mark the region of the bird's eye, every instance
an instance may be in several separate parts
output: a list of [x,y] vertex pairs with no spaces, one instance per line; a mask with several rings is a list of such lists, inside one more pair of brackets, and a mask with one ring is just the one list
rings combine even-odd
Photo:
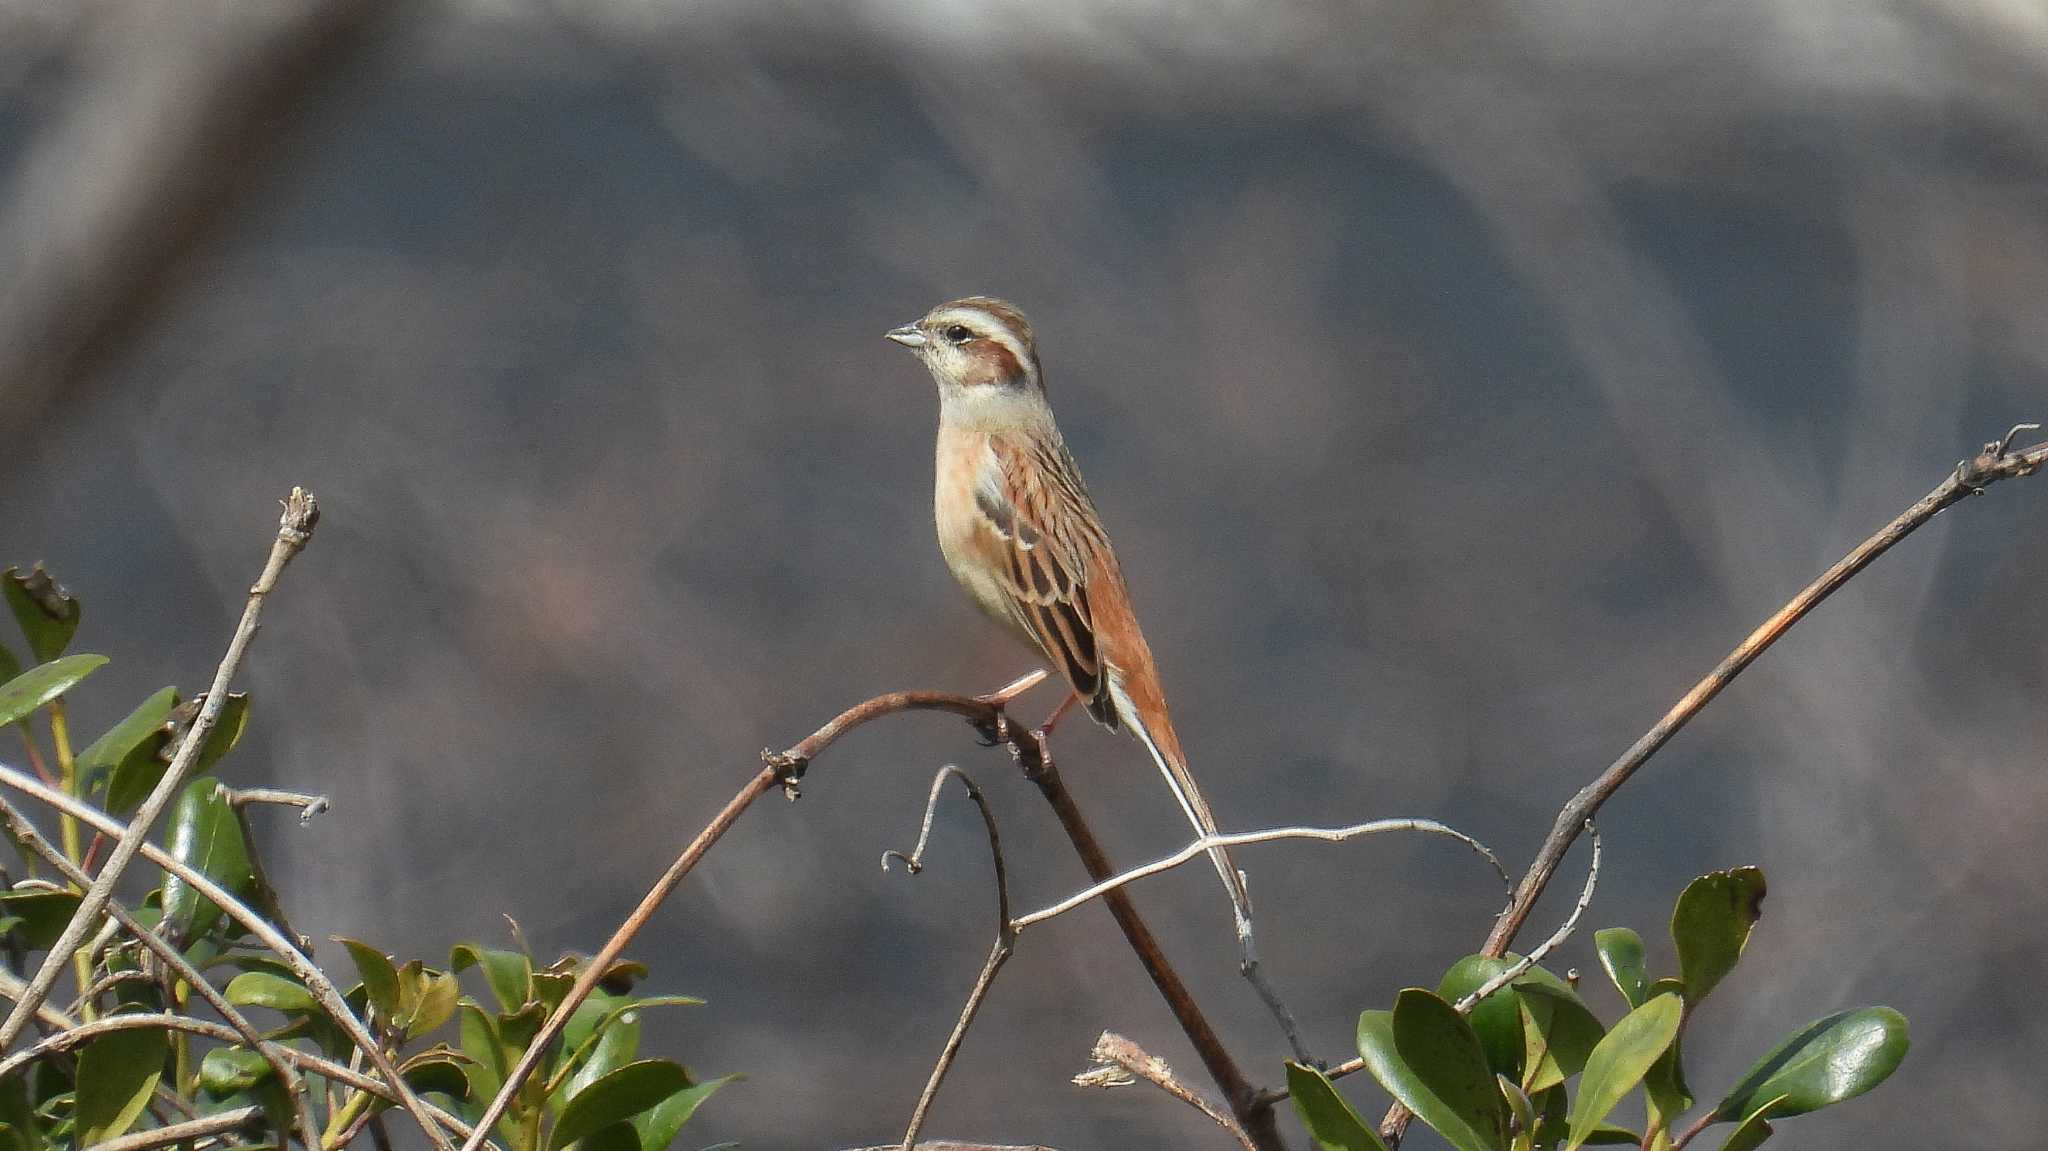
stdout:
[[956,323],[947,327],[944,331],[945,338],[953,344],[964,344],[974,335],[968,326]]

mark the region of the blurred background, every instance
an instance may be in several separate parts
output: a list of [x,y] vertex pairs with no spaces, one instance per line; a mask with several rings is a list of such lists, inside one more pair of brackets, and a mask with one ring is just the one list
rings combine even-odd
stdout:
[[[1015,298],[1038,326],[1052,399],[1121,551],[1193,760],[1227,826],[1434,816],[1487,840],[1519,873],[1558,808],[1758,620],[1985,441],[2048,407],[2048,12],[2031,0],[1497,0],[1395,4],[655,1],[0,3],[0,563],[45,562],[86,605],[78,646],[114,659],[74,700],[77,728],[94,734],[157,686],[209,677],[292,483],[318,492],[326,519],[276,597],[244,677],[256,715],[230,776],[333,796],[312,828],[276,819],[265,852],[300,928],[435,958],[456,941],[504,942],[511,915],[544,954],[595,947],[757,761],[858,699],[905,686],[984,691],[1031,666],[950,584],[930,531],[932,385],[880,332],[966,292]],[[1587,926],[1635,925],[1667,967],[1669,901],[1698,872],[1757,862],[1772,888],[1749,958],[1688,1032],[1692,1085],[1710,1100],[1792,1025],[1864,1002],[1903,1009],[1916,1042],[1892,1085],[1789,1129],[1801,1147],[1888,1146],[1963,1127],[1980,1148],[2038,1145],[2048,1012],[2026,1006],[2047,941],[2048,481],[2029,480],[1955,509],[1852,584],[1746,675],[1605,809],[1607,870]],[[650,1021],[650,1046],[704,1074],[744,1071],[685,1134],[757,1147],[841,1148],[896,1138],[988,943],[989,868],[971,807],[949,795],[925,875],[881,874],[879,852],[911,844],[932,770],[957,761],[991,792],[1023,905],[1084,881],[1037,794],[955,721],[924,715],[869,727],[815,765],[800,803],[757,806],[683,887],[635,949],[657,989],[710,1001]],[[1128,1033],[1200,1082],[1196,1059],[1099,906],[1026,935],[940,1099],[927,1134],[1080,1149],[1224,1145],[1195,1113],[1147,1089],[1088,1093],[1067,1083],[1102,1028]],[[1327,1058],[1348,1055],[1354,1019],[1480,943],[1500,889],[1466,852],[1439,839],[1247,850],[1268,967]],[[1144,885],[1138,900],[1255,1079],[1275,1083],[1284,1045],[1233,968],[1226,908],[1203,866]],[[1182,822],[1137,745],[1073,721],[1057,741],[1065,775],[1123,862],[1178,846]],[[1579,847],[1527,933],[1548,934],[1583,877]],[[1584,931],[1552,964],[1586,971],[1596,1008],[1615,1011]],[[1385,1102],[1363,1075],[1344,1087],[1367,1115]]]

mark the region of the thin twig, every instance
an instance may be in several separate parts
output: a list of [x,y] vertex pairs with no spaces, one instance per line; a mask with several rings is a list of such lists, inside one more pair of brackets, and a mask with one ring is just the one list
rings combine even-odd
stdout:
[[1338,843],[1359,837],[1394,831],[1412,831],[1443,835],[1457,840],[1485,858],[1511,893],[1511,880],[1492,851],[1474,838],[1434,820],[1405,818],[1377,820],[1335,828],[1291,827],[1204,836],[1170,855],[1111,877],[1049,906],[1017,918],[1012,925],[1020,934],[1024,929],[1067,912],[1133,882],[1177,868],[1214,849],[1293,839],[1309,839]]
[[[945,1140],[919,1142],[913,1151],[1054,1151],[1054,1149],[1040,1145],[1003,1145]],[[846,1151],[903,1151],[899,1145],[892,1144],[884,1147],[853,1148]]]
[[[1629,778],[1741,673],[1808,613],[1896,544],[1953,505],[2003,480],[2034,475],[2048,464],[2048,441],[2015,451],[2012,442],[2021,433],[2039,426],[2022,422],[1957,466],[1946,479],[1835,563],[1757,627],[1596,778],[1566,802],[1517,889],[1507,911],[1496,920],[1481,950],[1494,958],[1506,953],[1582,828]],[[1382,1131],[1396,1144],[1411,1115],[1397,1103],[1382,1122]]]
[[625,948],[651,918],[679,882],[755,800],[786,779],[791,768],[772,761],[759,770],[691,842],[663,874],[598,953],[587,962],[567,995],[531,1040],[479,1118],[462,1151],[478,1151],[489,1131],[493,1130],[516,1094],[566,1025],[571,1014],[585,1001]]
[[[333,982],[273,925],[210,879],[145,840],[139,852],[153,864],[179,877],[250,933],[281,960],[389,1084],[397,1099],[437,1146],[446,1151],[446,1139],[428,1117],[430,1111],[400,1075],[395,1064],[345,1002]],[[114,818],[60,791],[45,786],[24,773],[0,763],[0,781],[111,835],[121,835],[123,826]]]
[[886,852],[882,860],[885,871],[890,858],[901,858],[912,875],[921,871],[923,854],[928,842],[940,791],[948,778],[957,778],[980,811],[993,861],[997,901],[996,933],[990,952],[915,1105],[901,1144],[902,1151],[912,1151],[937,1093],[957,1053],[996,976],[1013,951],[1016,932],[1010,913],[1006,866],[991,805],[969,776],[956,766],[948,765],[935,774],[928,799],[917,844],[907,857],[899,852]]
[[0,1025],[0,1049],[10,1048],[62,973],[65,964],[97,922],[114,887],[156,821],[176,793],[223,708],[231,682],[254,635],[263,605],[288,562],[306,545],[318,519],[317,505],[310,493],[295,487],[287,501],[266,565],[249,594],[245,608],[201,710],[186,733],[168,769],[118,839],[111,854],[14,1008]]
[[265,1118],[263,1107],[251,1105],[183,1122],[128,1134],[94,1143],[92,1151],[147,1151],[198,1139],[235,1133],[254,1134],[262,1129]]
[[[311,1072],[393,1103],[399,1102],[395,1092],[384,1082],[326,1058],[284,1045],[276,1045],[276,1051],[302,1071]],[[121,1027],[154,1027],[171,1031],[179,1031],[232,1043],[241,1042],[238,1033],[226,1025],[170,1013],[138,1014],[113,1015],[90,1026],[99,1026],[114,1020],[142,1022],[123,1023]],[[436,1123],[459,1136],[466,1137],[473,1131],[463,1120],[429,1103],[426,1110]],[[27,1059],[11,1055],[0,1066],[0,1078],[34,1058],[32,1054]],[[45,1040],[38,1047],[69,1035],[86,1025],[66,1018],[63,1033]]]
[[[302,1078],[257,1030],[176,948],[134,918],[118,901],[110,898],[105,907],[109,916],[205,1000],[241,1037],[241,1041],[269,1064],[292,1100],[306,1148],[319,1148],[319,1127],[311,1111],[310,1095]],[[0,819],[16,842],[26,844],[69,881],[82,885],[88,878],[46,839],[15,806],[0,797]],[[120,975],[144,975],[140,972],[125,972]]]
[[[1229,1102],[1233,1114],[1259,1151],[1284,1149],[1271,1106],[1239,1068],[1123,888],[1112,888],[1101,895],[1104,903],[1214,1081]],[[1005,735],[1026,774],[1050,804],[1091,879],[1101,884],[1119,874],[1061,779],[1042,731]]]
[[1132,1040],[1104,1030],[1089,1054],[1095,1065],[1074,1077],[1073,1082],[1078,1086],[1111,1088],[1126,1085],[1136,1078],[1142,1078],[1199,1111],[1222,1128],[1248,1151],[1257,1151],[1256,1145],[1230,1113],[1180,1082],[1165,1061],[1146,1052]]
[[267,788],[233,788],[222,784],[222,794],[236,810],[251,804],[268,804],[297,808],[300,826],[308,826],[314,818],[328,810],[332,804],[327,796],[301,793]]

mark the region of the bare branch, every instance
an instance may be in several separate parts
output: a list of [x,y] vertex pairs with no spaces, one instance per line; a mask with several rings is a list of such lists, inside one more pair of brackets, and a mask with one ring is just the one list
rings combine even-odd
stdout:
[[1127,1085],[1138,1078],[1151,1082],[1175,1098],[1195,1108],[1225,1130],[1248,1151],[1257,1151],[1256,1145],[1231,1114],[1180,1082],[1165,1061],[1146,1052],[1135,1042],[1109,1031],[1103,1031],[1089,1054],[1095,1065],[1074,1077],[1073,1082],[1079,1086],[1109,1088]]
[[[1039,1145],[1004,1145],[946,1140],[919,1142],[913,1151],[1054,1151],[1054,1149]],[[901,1146],[893,1144],[885,1147],[853,1148],[846,1151],[902,1151]]]
[[797,784],[811,761],[847,733],[873,720],[906,711],[933,710],[953,712],[991,731],[1003,722],[1003,704],[1045,677],[1041,671],[1020,678],[991,696],[973,697],[928,691],[905,691],[878,696],[848,709],[796,745],[781,752],[763,749],[763,766],[698,835],[653,886],[589,964],[505,1078],[497,1096],[486,1107],[463,1151],[475,1151],[568,1021],[569,1016],[587,998],[604,973],[696,863],[754,801],[778,784],[792,800],[799,794]]
[[118,839],[111,854],[25,991],[0,1027],[0,1049],[11,1047],[61,974],[65,964],[97,922],[116,882],[181,784],[223,708],[231,682],[254,635],[263,604],[289,561],[306,545],[318,519],[317,503],[305,490],[295,487],[287,501],[264,569],[249,594],[245,608],[202,707],[179,746],[171,764]]
[[[304,1144],[309,1148],[319,1147],[319,1128],[311,1110],[310,1095],[301,1076],[272,1048],[279,1046],[267,1042],[251,1023],[175,948],[137,920],[117,900],[109,899],[106,909],[111,918],[181,978],[241,1036],[241,1041],[267,1061],[293,1101]],[[48,841],[14,805],[0,798],[0,819],[16,842],[27,845],[69,881],[83,888],[90,879]],[[88,1002],[94,992],[90,987],[82,998]],[[121,976],[144,976],[139,972],[123,972]]]
[[1018,917],[1011,926],[1021,934],[1024,929],[1067,912],[1130,883],[1177,868],[1214,849],[1293,839],[1308,839],[1339,843],[1355,838],[1388,832],[1411,831],[1443,835],[1460,841],[1483,857],[1492,867],[1512,894],[1511,881],[1495,854],[1478,840],[1436,821],[1424,819],[1386,819],[1334,828],[1290,827],[1201,837],[1170,855],[1109,878],[1045,908]]
[[1455,1006],[1461,1013],[1468,1012],[1479,1002],[1512,982],[1544,959],[1572,935],[1594,896],[1597,885],[1602,855],[1602,843],[1593,821],[1589,820],[1583,826],[1591,841],[1591,854],[1586,879],[1581,894],[1567,918],[1550,937],[1523,957],[1458,1001]]
[[[2018,423],[1998,440],[1986,443],[1976,456],[1959,462],[1947,478],[1835,563],[1757,627],[1599,775],[1566,802],[1517,889],[1507,911],[1497,919],[1481,951],[1496,958],[1507,951],[1581,830],[1625,782],[1740,674],[1811,611],[1896,544],[1953,505],[2003,480],[2035,475],[2048,463],[2048,441],[2015,451],[2011,445],[2020,433],[2039,429],[2036,423]],[[1382,1122],[1382,1133],[1396,1144],[1412,1115],[1397,1103]]]
[[934,775],[917,845],[907,857],[898,852],[885,853],[882,864],[886,870],[889,857],[902,858],[912,875],[922,870],[922,856],[928,842],[939,794],[947,778],[957,778],[981,812],[993,861],[997,899],[996,936],[990,952],[915,1105],[900,1148],[911,1151],[926,1120],[933,1101],[996,976],[1013,951],[1016,930],[1010,919],[1006,867],[992,808],[970,777],[956,766],[948,765]]
[[236,1133],[253,1135],[261,1131],[266,1120],[262,1107],[251,1105],[184,1122],[127,1134],[93,1144],[93,1151],[147,1151],[154,1148],[171,1146],[193,1140]]
[[228,801],[237,811],[250,804],[269,804],[299,808],[299,824],[307,827],[314,818],[328,810],[331,806],[329,797],[267,788],[236,789],[223,785],[221,791]]
[[[210,879],[145,840],[138,851],[151,862],[183,880],[258,939],[282,961],[390,1085],[391,1091],[417,1122],[431,1128],[430,1111],[398,1073],[395,1064],[349,1008],[330,979],[269,922]],[[17,789],[110,835],[121,835],[124,826],[110,816],[5,764],[0,764],[0,784]],[[438,1147],[446,1142],[438,1127],[429,1134]]]

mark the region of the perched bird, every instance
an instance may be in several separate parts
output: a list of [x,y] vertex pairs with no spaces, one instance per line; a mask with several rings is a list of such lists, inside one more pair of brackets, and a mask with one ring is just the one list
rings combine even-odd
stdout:
[[[1153,657],[1136,618],[1118,559],[1047,403],[1032,327],[1014,306],[997,298],[969,297],[939,305],[920,320],[889,331],[886,337],[916,352],[937,383],[940,399],[934,512],[941,551],[955,578],[987,614],[1038,650],[1072,690],[1061,711],[1077,699],[1105,727],[1127,729],[1147,748],[1198,835],[1216,835],[1218,825],[1191,772],[1169,714]],[[1248,968],[1257,965],[1250,952],[1249,904],[1242,876],[1220,847],[1209,853],[1231,896]]]

